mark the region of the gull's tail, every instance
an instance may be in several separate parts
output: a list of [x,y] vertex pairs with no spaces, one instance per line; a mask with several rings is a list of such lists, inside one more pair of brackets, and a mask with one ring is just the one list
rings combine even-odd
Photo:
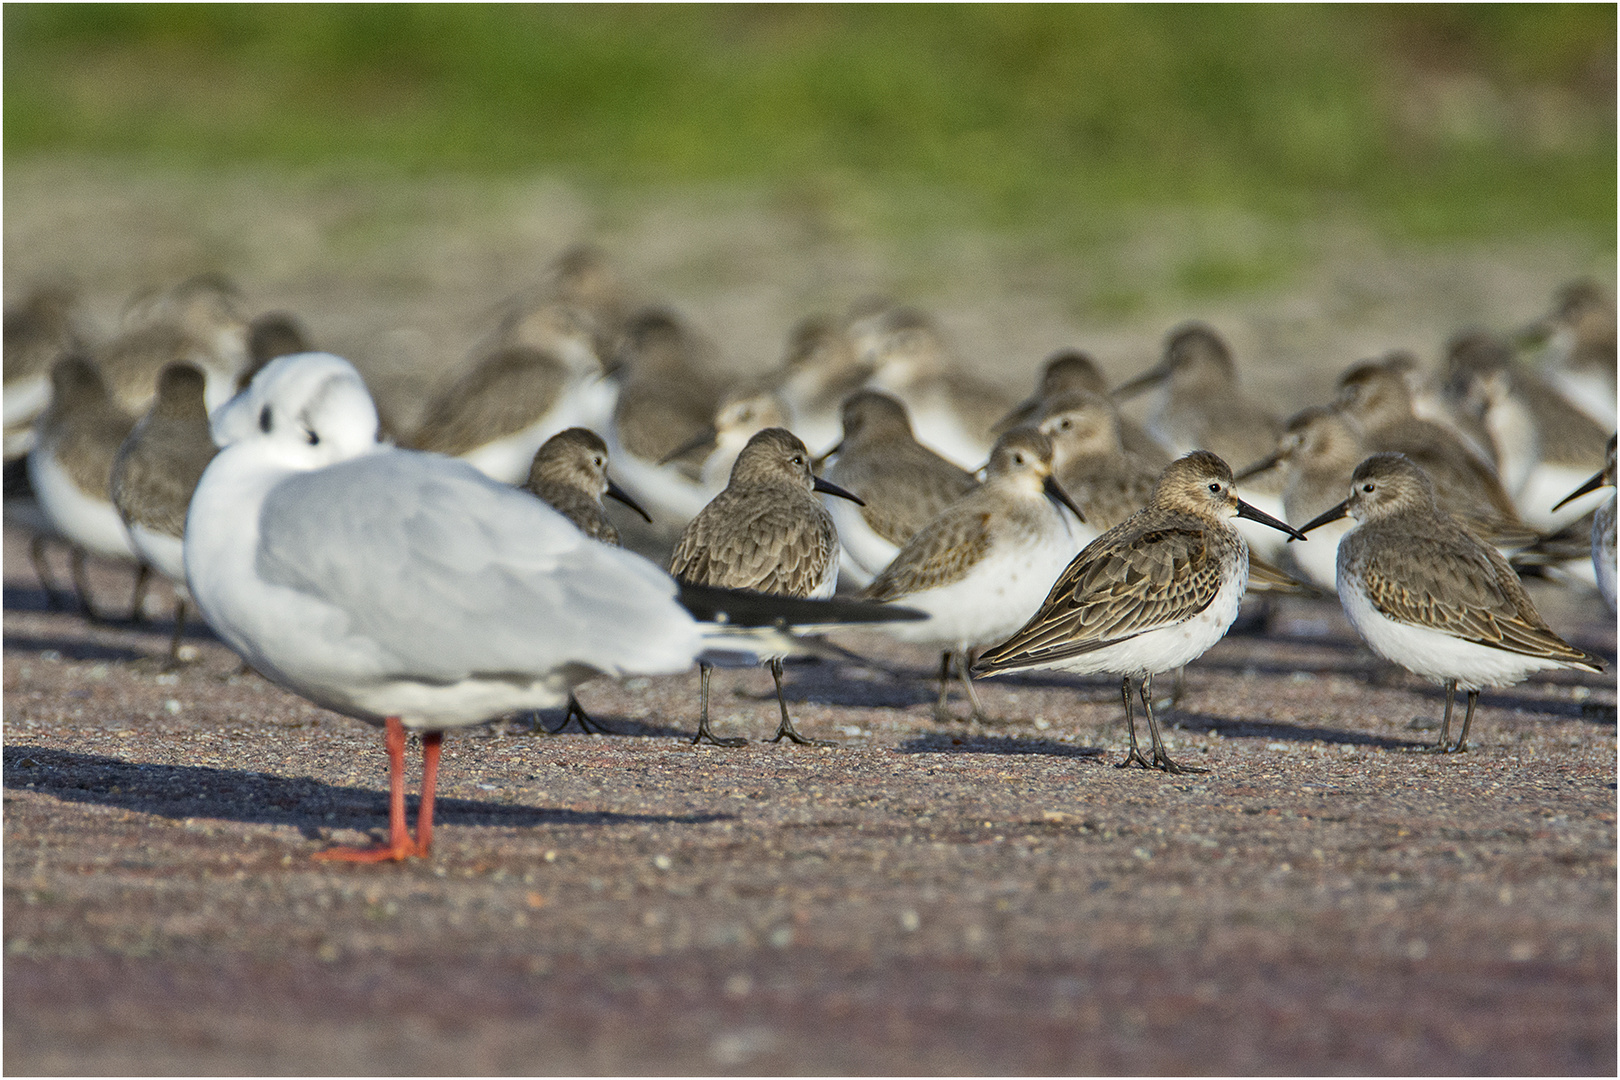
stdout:
[[725,666],[757,663],[769,657],[790,655],[808,650],[802,638],[839,627],[867,623],[920,620],[929,617],[924,612],[902,606],[839,598],[819,599],[799,598],[712,587],[680,582],[677,600],[704,626],[705,661]]

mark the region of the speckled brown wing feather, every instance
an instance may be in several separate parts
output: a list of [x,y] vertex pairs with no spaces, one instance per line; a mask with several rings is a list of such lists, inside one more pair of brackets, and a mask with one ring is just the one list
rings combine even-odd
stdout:
[[743,493],[722,492],[686,527],[672,555],[669,572],[678,579],[696,584],[807,598],[823,583],[837,548],[836,528],[821,502],[805,492],[802,497],[784,498],[781,489]]
[[1424,528],[1403,516],[1355,529],[1341,541],[1341,560],[1364,584],[1370,601],[1379,612],[1399,622],[1431,629],[1468,641],[1517,653],[1581,664],[1600,671],[1586,654],[1560,639],[1539,615],[1510,565],[1495,549],[1464,533]]
[[1223,559],[1228,539],[1187,516],[1170,511],[1150,510],[1103,535],[1081,552],[1058,579],[1038,613],[1009,640],[986,652],[974,669],[992,671],[1045,663],[1089,652],[1196,615],[1214,600],[1222,584]]
[[920,445],[901,443],[889,455],[863,455],[848,461],[840,459],[828,473],[828,479],[859,496],[867,504],[860,510],[864,520],[881,538],[901,547],[951,505],[979,485],[970,473]]
[[991,513],[977,506],[962,506],[950,509],[911,538],[863,593],[867,599],[889,601],[956,581],[989,550]]
[[564,364],[545,354],[532,349],[509,348],[471,369],[429,405],[411,441],[416,448],[456,456],[525,429],[551,408],[560,396],[570,375]]

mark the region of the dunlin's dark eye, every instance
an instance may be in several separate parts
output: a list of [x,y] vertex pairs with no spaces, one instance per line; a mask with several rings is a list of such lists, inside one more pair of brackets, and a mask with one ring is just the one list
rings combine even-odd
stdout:
[[272,412],[271,408],[268,404],[263,407],[259,416],[259,425],[262,432],[269,433],[272,428]]
[[1372,493],[1375,489],[1375,484],[1368,482],[1370,483],[1364,483],[1362,487],[1363,492],[1368,493]]
[[791,459],[791,463],[797,466],[803,465],[805,462],[804,456],[795,454]]
[[1208,486],[1208,490],[1213,494],[1219,494],[1221,491],[1221,485],[1217,482],[1211,482]]

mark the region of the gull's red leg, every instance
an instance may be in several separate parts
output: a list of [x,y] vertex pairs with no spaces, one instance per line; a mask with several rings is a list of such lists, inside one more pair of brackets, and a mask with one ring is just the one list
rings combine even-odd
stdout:
[[422,788],[417,822],[416,843],[416,853],[425,858],[429,856],[431,842],[436,778],[442,745],[443,732],[428,732],[423,734],[423,769]]
[[[388,717],[385,723],[385,744],[390,762],[390,839],[388,844],[366,848],[336,847],[315,854],[312,858],[322,861],[374,862],[403,859],[419,851],[406,826],[404,796],[404,764],[405,734],[400,717]],[[424,798],[424,807],[431,807],[431,794]],[[437,742],[434,744],[434,766],[437,762]]]

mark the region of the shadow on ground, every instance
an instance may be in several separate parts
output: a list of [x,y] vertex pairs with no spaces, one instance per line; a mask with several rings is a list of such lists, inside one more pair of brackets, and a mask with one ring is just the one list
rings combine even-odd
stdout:
[[[70,802],[99,804],[173,819],[208,818],[246,823],[291,825],[313,840],[334,827],[366,828],[387,819],[388,795],[383,791],[333,785],[311,779],[206,767],[135,763],[107,757],[35,747],[7,747],[3,751],[5,789],[18,790],[30,785],[34,791]],[[440,824],[510,827],[570,825],[593,826],[658,823],[700,824],[732,818],[724,813],[673,815],[580,811],[441,797],[435,801],[435,821]]]

